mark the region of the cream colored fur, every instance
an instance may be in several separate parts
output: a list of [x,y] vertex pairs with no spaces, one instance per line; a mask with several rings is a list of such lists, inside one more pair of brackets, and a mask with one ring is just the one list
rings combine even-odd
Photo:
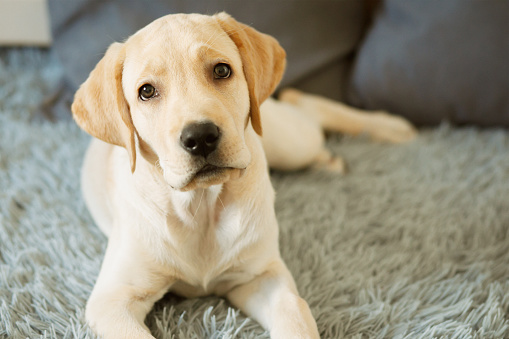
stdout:
[[[224,13],[213,16],[191,15],[172,15],[156,20],[121,44],[114,43],[77,93],[73,107],[74,117],[80,126],[95,137],[86,154],[82,175],[83,194],[91,214],[109,241],[101,271],[87,305],[86,318],[91,327],[105,338],[153,338],[144,323],[145,317],[156,301],[169,291],[188,297],[212,294],[223,296],[271,332],[271,338],[319,338],[318,328],[307,304],[299,295],[293,279],[280,256],[278,245],[278,227],[274,210],[274,194],[267,169],[269,164],[279,169],[295,169],[313,165],[341,172],[345,169],[342,160],[331,156],[323,147],[323,128],[355,133],[367,133],[380,139],[401,142],[412,138],[416,131],[402,119],[383,114],[371,116],[334,102],[293,91],[283,92],[284,103],[268,98],[282,78],[285,61],[284,51],[274,39],[237,22]],[[217,149],[206,158],[192,156],[178,143],[183,128],[191,122],[211,121],[221,129],[221,138]],[[233,73],[228,79],[215,79],[212,75],[214,65],[227,62]],[[147,82],[156,88],[158,94],[146,102],[139,99],[138,89]],[[217,170],[206,175],[199,172],[206,164],[216,166]]]

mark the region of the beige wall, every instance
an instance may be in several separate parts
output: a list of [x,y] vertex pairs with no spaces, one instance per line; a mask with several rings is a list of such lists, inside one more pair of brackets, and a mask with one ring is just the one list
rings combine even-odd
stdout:
[[50,24],[47,4],[47,0],[0,0],[0,46],[24,46],[28,45],[41,46],[48,46],[51,42]]

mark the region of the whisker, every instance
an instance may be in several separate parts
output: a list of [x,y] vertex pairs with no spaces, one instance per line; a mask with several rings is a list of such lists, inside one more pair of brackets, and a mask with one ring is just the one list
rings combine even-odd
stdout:
[[[207,47],[207,51],[211,48],[213,43],[221,36],[221,32],[220,32],[213,34],[205,43],[205,44],[208,48]],[[228,35],[230,35],[230,33],[236,33],[245,30],[251,26],[245,26],[247,27],[237,28],[233,28],[229,30],[225,30],[224,32]],[[214,38],[213,40],[211,39]]]
[[160,163],[160,159],[157,159],[154,165],[155,165],[155,167],[161,170],[162,170],[162,167]]
[[202,199],[204,195],[205,189],[204,191],[203,189],[202,194],[200,198],[199,203],[194,215],[193,216],[192,221],[191,219],[191,224],[194,220],[194,219],[198,212],[201,205]]
[[[212,47],[212,43],[214,42],[215,42],[220,35],[220,33],[216,33],[212,35],[211,35],[207,41],[205,42],[205,46],[207,46],[207,51]],[[212,39],[213,37],[215,39],[213,40]],[[210,42],[210,45],[209,43]],[[212,42],[211,41],[212,40]]]
[[221,206],[222,204],[224,211],[226,209],[225,206],[222,201],[220,197],[219,196],[218,194],[218,198],[221,203]]

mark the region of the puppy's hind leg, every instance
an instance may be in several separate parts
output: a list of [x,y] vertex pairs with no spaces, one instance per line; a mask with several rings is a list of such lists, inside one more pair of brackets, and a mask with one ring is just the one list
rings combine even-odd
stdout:
[[319,170],[323,170],[334,173],[345,174],[349,171],[346,163],[343,158],[334,155],[326,149],[324,148],[317,156],[314,160],[313,164],[311,164],[311,168],[317,169]]
[[399,143],[407,142],[415,138],[418,133],[412,124],[403,118],[380,111],[369,112],[354,108],[343,104],[320,96],[304,93],[294,89],[284,89],[279,96],[280,101],[291,103],[320,123],[323,129],[329,131],[353,135],[366,134],[375,140],[384,142]]
[[322,128],[317,120],[305,113],[298,107],[284,102],[268,99],[263,104],[261,108],[263,132],[262,142],[269,165],[273,169],[289,171],[302,169],[308,167],[312,167],[337,173],[345,173],[345,168],[344,161],[340,158],[332,156],[325,148],[325,140]]

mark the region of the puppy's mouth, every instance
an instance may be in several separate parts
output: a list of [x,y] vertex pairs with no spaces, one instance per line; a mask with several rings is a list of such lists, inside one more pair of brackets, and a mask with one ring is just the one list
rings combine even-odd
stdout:
[[222,167],[209,164],[206,164],[194,173],[184,185],[179,188],[180,191],[188,191],[197,188],[206,188],[215,185],[221,184],[225,182],[234,178],[240,178],[243,174],[245,169],[243,169],[232,167]]
[[200,170],[198,170],[194,176],[194,178],[201,179],[205,179],[208,177],[219,175],[226,171],[233,168],[229,167],[220,167],[213,165],[209,164],[205,164]]

